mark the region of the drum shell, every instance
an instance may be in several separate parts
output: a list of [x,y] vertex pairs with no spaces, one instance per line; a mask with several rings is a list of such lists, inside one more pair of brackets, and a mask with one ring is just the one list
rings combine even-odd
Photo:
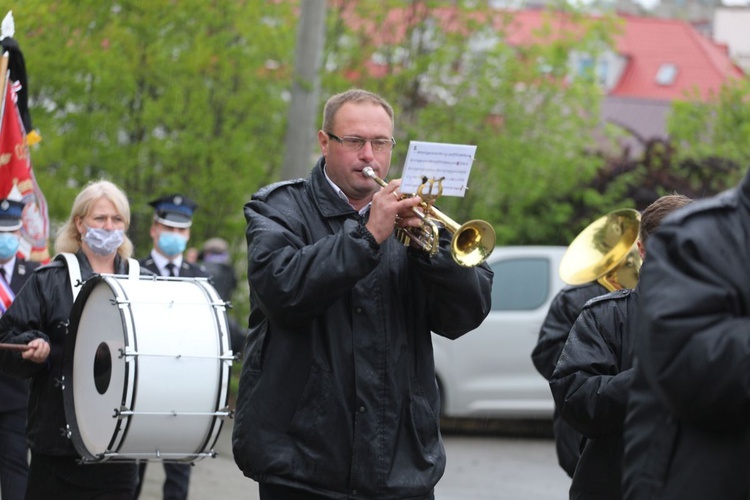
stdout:
[[70,330],[66,341],[64,371],[65,378],[64,401],[69,434],[84,462],[149,460],[193,461],[211,453],[226,413],[231,360],[225,304],[205,278],[132,278],[103,275],[86,280],[72,310]]

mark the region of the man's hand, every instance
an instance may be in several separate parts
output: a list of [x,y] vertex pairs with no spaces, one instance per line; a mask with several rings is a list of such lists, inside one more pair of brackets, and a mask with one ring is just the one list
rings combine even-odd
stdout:
[[369,218],[366,226],[368,230],[379,244],[386,240],[393,233],[394,227],[419,227],[422,223],[421,219],[416,215],[412,209],[421,203],[421,199],[417,197],[402,198],[398,190],[402,179],[396,179],[390,181],[387,185],[373,195]]

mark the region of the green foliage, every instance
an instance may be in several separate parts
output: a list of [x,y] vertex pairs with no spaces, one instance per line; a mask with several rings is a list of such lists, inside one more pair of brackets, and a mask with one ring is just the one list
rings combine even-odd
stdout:
[[[441,209],[458,221],[481,217],[495,226],[499,244],[566,244],[587,224],[609,210],[639,204],[635,188],[648,187],[647,198],[670,188],[658,182],[669,171],[676,186],[727,185],[749,159],[747,82],[728,87],[709,104],[676,103],[670,130],[676,147],[655,145],[640,163],[606,159],[595,154],[601,96],[594,65],[584,72],[570,64],[581,53],[594,58],[610,48],[619,26],[612,18],[590,18],[562,3],[546,13],[545,23],[533,33],[533,42],[520,46],[513,40],[513,17],[474,1],[440,1],[360,0],[356,2],[329,2],[321,98],[357,86],[378,92],[394,104],[397,115],[392,177],[398,177],[409,140],[478,145],[467,197],[440,200]],[[244,267],[244,204],[258,187],[280,179],[299,2],[172,0],[101,2],[90,0],[28,0],[14,8],[16,36],[27,59],[32,118],[44,140],[31,151],[34,168],[55,223],[66,219],[73,198],[86,181],[104,176],[123,186],[131,200],[133,216],[130,233],[140,257],[149,251],[150,198],[179,191],[199,201],[191,241],[196,245],[214,235],[229,240],[240,275]],[[721,183],[707,178],[707,165],[720,166]],[[246,304],[246,288],[235,302]]]
[[746,80],[737,80],[724,85],[719,92],[706,101],[696,98],[673,103],[672,110],[668,123],[668,128],[671,139],[677,150],[677,159],[681,166],[681,174],[687,179],[692,179],[693,186],[703,181],[696,172],[696,165],[714,163],[719,159],[725,164],[730,162],[736,165],[725,174],[717,176],[715,171],[712,181],[719,189],[736,184],[743,174],[746,167],[750,162],[750,144],[747,139],[750,134],[750,82]]
[[191,240],[198,245],[209,236],[222,236],[239,248],[244,239],[243,204],[258,187],[274,179],[282,154],[277,145],[286,125],[284,93],[293,57],[294,32],[287,27],[294,25],[293,6],[284,3],[169,0],[104,2],[92,1],[35,1],[29,1],[15,9],[16,36],[27,59],[34,125],[44,138],[32,153],[35,172],[49,203],[51,219],[60,221],[67,217],[73,197],[89,179],[107,178],[124,188],[130,198],[133,215],[130,233],[140,258],[149,251],[150,199],[176,191],[199,201]]
[[411,140],[477,145],[477,156],[472,168],[470,189],[464,199],[441,199],[441,208],[455,219],[484,218],[495,226],[499,244],[567,244],[579,228],[566,225],[574,209],[572,201],[585,207],[589,213],[598,214],[613,202],[607,195],[587,196],[586,188],[603,162],[590,154],[598,121],[601,92],[592,73],[571,79],[570,56],[575,51],[583,51],[595,56],[607,47],[615,27],[611,19],[591,20],[570,9],[564,15],[565,22],[559,23],[561,13],[552,11],[532,43],[521,47],[504,44],[513,20],[501,11],[476,7],[474,2],[456,2],[448,9],[443,2],[386,2],[360,1],[354,6],[345,2],[332,18],[332,29],[337,35],[329,39],[326,58],[332,71],[325,73],[323,83],[329,94],[354,86],[375,90],[390,100],[396,110],[398,147],[394,154],[392,176],[398,176],[406,147]]

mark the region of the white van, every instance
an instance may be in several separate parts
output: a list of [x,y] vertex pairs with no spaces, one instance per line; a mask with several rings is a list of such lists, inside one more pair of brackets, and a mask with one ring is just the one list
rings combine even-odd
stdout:
[[455,340],[451,340],[432,334],[437,378],[442,398],[442,415],[448,417],[480,417],[526,419],[551,419],[554,405],[548,383],[535,368],[530,355],[536,345],[540,328],[553,298],[564,285],[558,274],[559,264],[567,248],[563,246],[509,246],[496,248],[487,261],[494,272],[492,296],[492,310],[480,327]]

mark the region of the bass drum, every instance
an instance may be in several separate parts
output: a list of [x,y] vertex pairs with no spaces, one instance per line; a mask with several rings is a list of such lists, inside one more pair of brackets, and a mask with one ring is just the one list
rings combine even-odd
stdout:
[[219,435],[224,418],[230,416],[227,405],[232,355],[230,350],[225,303],[205,278],[172,278],[96,275],[84,283],[73,307],[64,356],[64,404],[69,436],[84,462],[154,460],[191,462],[214,454],[213,447]]

